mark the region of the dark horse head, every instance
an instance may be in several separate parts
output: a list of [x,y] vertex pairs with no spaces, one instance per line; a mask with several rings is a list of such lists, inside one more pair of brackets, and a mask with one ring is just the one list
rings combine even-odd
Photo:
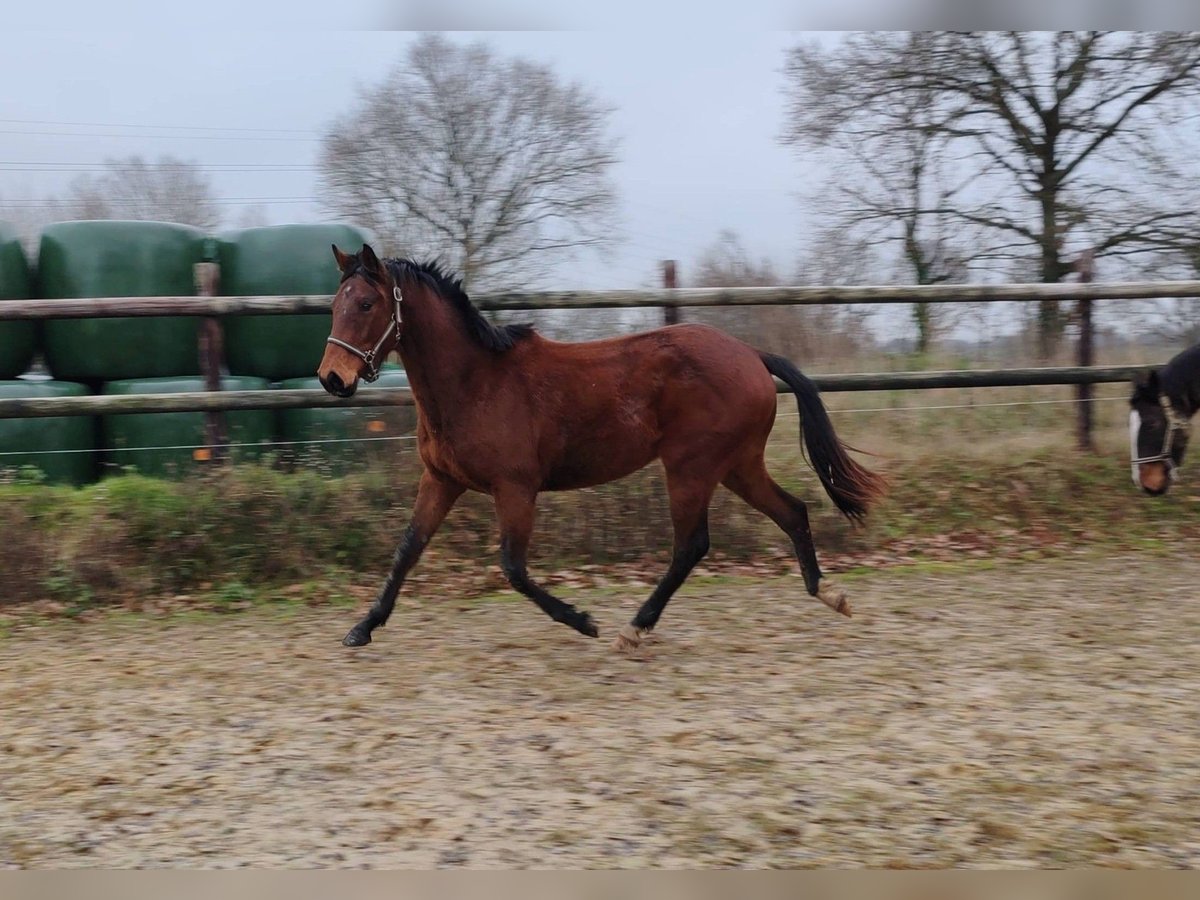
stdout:
[[1200,405],[1200,344],[1179,354],[1160,369],[1151,371],[1136,378],[1130,402],[1131,471],[1134,484],[1149,494],[1158,496],[1167,493],[1183,461],[1190,434],[1190,419]]
[[341,273],[341,283],[332,303],[332,329],[317,373],[322,386],[330,393],[340,397],[350,397],[355,393],[359,380],[374,381],[387,354],[397,346],[401,331],[401,296],[398,287],[370,246],[365,244],[358,254],[346,254],[333,245],[333,252]]

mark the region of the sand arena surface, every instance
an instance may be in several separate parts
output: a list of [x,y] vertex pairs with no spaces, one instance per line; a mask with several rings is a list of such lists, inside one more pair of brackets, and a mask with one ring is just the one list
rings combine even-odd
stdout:
[[687,585],[666,610],[659,641],[626,658],[609,645],[645,590],[568,592],[601,623],[601,641],[591,641],[547,620],[525,600],[460,601],[406,594],[372,646],[350,651],[337,643],[361,609],[259,608],[230,615],[120,616],[13,628],[0,642],[0,864],[11,866],[198,866],[552,867],[1200,865],[1200,562],[1182,548],[1167,555],[1023,562],[937,572],[889,571],[842,580],[856,611],[848,620],[806,596],[799,577]]

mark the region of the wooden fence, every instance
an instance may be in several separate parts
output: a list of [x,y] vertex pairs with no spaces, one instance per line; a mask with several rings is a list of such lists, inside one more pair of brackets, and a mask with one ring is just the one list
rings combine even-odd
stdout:
[[[483,310],[615,309],[800,305],[847,305],[937,303],[1133,300],[1200,298],[1200,281],[1100,283],[900,286],[693,288],[566,292],[560,291],[487,293],[473,297],[476,306]],[[11,300],[0,303],[0,321],[28,319],[58,319],[148,316],[213,316],[329,313],[331,297],[325,295],[255,296],[145,297]]]
[[[257,390],[230,392],[189,392],[142,395],[102,395],[70,397],[0,399],[0,418],[34,418],[59,416],[167,412],[207,412],[265,409],[372,407],[405,406],[413,404],[410,391],[402,388],[371,388],[346,399],[335,398],[322,390],[301,389]],[[899,373],[813,375],[812,379],[823,392],[830,392],[1047,385],[1072,385],[1127,381],[1149,366],[1120,366],[1116,367],[1063,367]],[[791,391],[784,384],[776,382],[780,392]]]
[[[827,305],[1060,301],[1077,303],[1082,318],[1089,318],[1093,300],[1125,301],[1200,297],[1200,281],[1165,281],[1161,282],[902,286],[690,288],[573,292],[505,292],[479,295],[475,302],[482,310],[663,308],[665,321],[677,320],[680,308],[788,305]],[[370,389],[348,399],[338,399],[316,390],[288,390],[14,399],[0,399],[0,418],[38,417],[132,413],[323,407],[399,406],[413,403],[410,393],[403,389]],[[214,375],[211,351],[215,323],[225,316],[276,314],[329,314],[330,296],[210,297],[152,297],[12,300],[0,303],[0,321],[51,319],[196,315],[207,319],[202,335],[202,362],[207,375]],[[813,376],[820,390],[830,392],[1042,385],[1078,385],[1081,392],[1093,384],[1126,381],[1149,366],[1100,367],[1085,365],[1068,367],[897,373],[873,373]],[[1078,404],[1080,445],[1090,446],[1091,403]],[[201,263],[196,276],[203,293],[214,294],[215,273]],[[1080,347],[1082,359],[1090,363],[1091,344]]]

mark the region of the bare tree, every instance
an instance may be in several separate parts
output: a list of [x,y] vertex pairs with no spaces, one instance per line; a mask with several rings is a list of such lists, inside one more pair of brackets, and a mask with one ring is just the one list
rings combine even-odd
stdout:
[[[1186,348],[1200,342],[1200,308],[1194,298],[1149,301],[1123,306],[1123,331],[1128,333],[1129,315],[1136,309],[1144,333],[1175,346]],[[1200,234],[1181,242],[1177,248],[1148,260],[1137,272],[1139,276],[1158,279],[1200,279]]]
[[706,249],[697,261],[694,284],[699,287],[765,286],[781,284],[769,259],[764,258],[757,262],[751,259],[736,231],[724,228],[719,234],[717,241]]
[[496,287],[535,275],[547,260],[578,247],[599,244],[611,236],[616,195],[608,173],[616,161],[614,141],[606,134],[611,110],[582,86],[561,81],[549,67],[517,58],[500,58],[484,44],[459,46],[437,35],[424,35],[411,46],[406,59],[383,83],[365,90],[357,103],[326,132],[320,164],[322,198],[328,209],[371,228],[395,252],[446,257],[468,284]]
[[[688,320],[714,325],[765,351],[781,354],[809,362],[837,359],[860,352],[872,344],[865,310],[859,306],[852,310],[830,306],[798,306],[691,308],[687,314]],[[722,230],[715,242],[707,247],[695,262],[696,275],[687,282],[699,287],[740,287],[777,285],[784,283],[769,258],[753,259],[735,230]],[[876,260],[871,248],[857,242],[847,242],[838,234],[830,232],[821,235],[802,266],[798,281],[817,284],[866,283],[867,274]]]
[[[805,332],[802,310],[795,307],[753,307],[745,308],[711,309],[699,308],[688,311],[687,320],[717,327],[766,352],[786,353],[802,343]],[[747,251],[738,232],[723,228],[714,242],[704,249],[694,264],[695,276],[685,280],[695,287],[732,287],[767,286],[782,283],[769,259],[754,260]]]
[[52,198],[32,199],[28,197],[16,197],[0,195],[0,221],[10,224],[17,234],[28,255],[35,257],[42,229],[51,223],[72,217],[70,205],[59,199]]
[[265,206],[260,203],[253,203],[243,207],[237,218],[237,227],[245,229],[266,226],[269,222],[269,217]]
[[104,172],[96,176],[83,175],[73,181],[65,199],[70,212],[67,218],[86,219],[120,219],[166,221],[208,229],[217,227],[222,220],[208,178],[197,164],[168,156],[161,157],[157,162],[148,162],[136,154],[124,158],[106,160]]
[[[938,214],[985,229],[996,240],[991,255],[1036,256],[1040,281],[1057,283],[1069,274],[1080,252],[1090,248],[1098,258],[1157,252],[1173,246],[1198,224],[1198,211],[1178,199],[1179,172],[1167,141],[1182,128],[1190,110],[1186,102],[1200,93],[1200,33],[1141,33],[1085,32],[1031,33],[930,32],[926,33],[857,33],[832,50],[803,45],[790,51],[787,64],[789,107],[786,140],[826,142],[850,135],[895,107],[921,105],[922,115],[902,129],[934,138],[934,149],[952,159],[955,181],[948,192],[918,209],[921,215]],[[1058,305],[1049,301],[1039,307],[1039,352],[1050,356],[1066,324]]]
[[[796,147],[827,144],[854,165],[854,176],[843,177],[818,195],[814,208],[825,211],[821,218],[830,224],[861,236],[868,245],[894,244],[903,274],[900,279],[922,285],[966,281],[970,243],[963,239],[961,224],[951,222],[941,208],[957,191],[947,182],[943,151],[947,138],[937,126],[939,111],[925,91],[915,90],[889,105],[857,116],[836,132],[809,132],[794,121],[781,140]],[[949,324],[950,306],[914,302],[911,313],[916,335],[916,352],[925,353],[931,349],[935,333]],[[794,78],[806,78],[811,56],[793,57],[789,74]]]

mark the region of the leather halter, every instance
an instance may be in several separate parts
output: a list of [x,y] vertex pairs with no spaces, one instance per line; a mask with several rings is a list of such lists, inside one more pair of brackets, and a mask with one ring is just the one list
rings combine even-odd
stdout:
[[399,335],[402,322],[401,305],[403,298],[398,284],[393,287],[394,303],[388,326],[373,347],[367,351],[361,350],[346,342],[336,338],[331,335],[327,338],[327,343],[333,344],[346,350],[362,360],[367,365],[367,372],[361,377],[368,383],[374,382],[379,376],[381,364],[386,355],[380,353],[383,346],[393,334]]
[[1176,412],[1167,395],[1163,392],[1158,398],[1164,413],[1166,424],[1162,449],[1158,454],[1131,459],[1134,466],[1156,462],[1167,462],[1174,469],[1174,461],[1170,451],[1176,434],[1189,434],[1191,426],[1190,420]]

